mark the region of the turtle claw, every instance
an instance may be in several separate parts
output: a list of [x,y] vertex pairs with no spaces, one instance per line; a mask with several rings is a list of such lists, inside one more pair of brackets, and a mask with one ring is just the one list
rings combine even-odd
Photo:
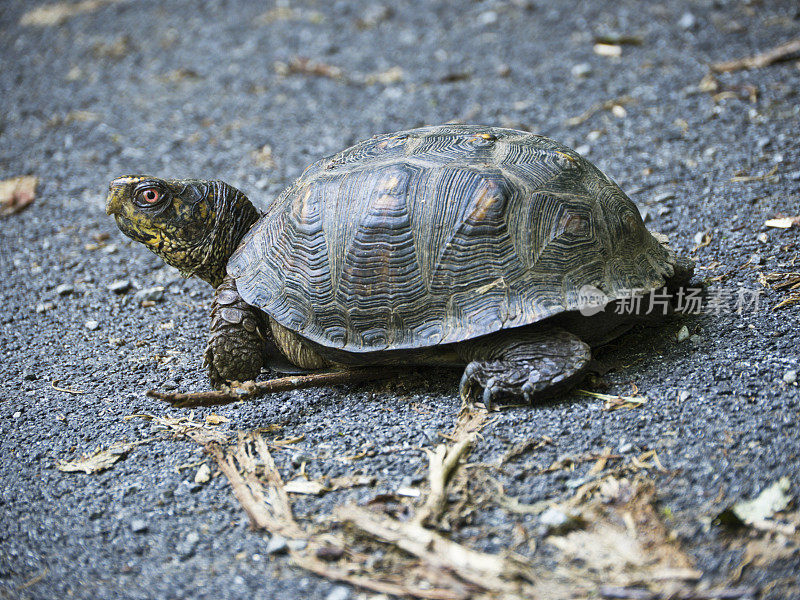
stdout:
[[470,405],[481,399],[487,410],[495,410],[499,398],[509,398],[512,405],[523,403],[530,405],[575,385],[583,375],[591,357],[589,346],[570,333],[554,328],[520,338],[507,337],[507,346],[493,352],[479,346],[472,355],[475,359],[468,363],[461,380],[460,389],[462,401]]

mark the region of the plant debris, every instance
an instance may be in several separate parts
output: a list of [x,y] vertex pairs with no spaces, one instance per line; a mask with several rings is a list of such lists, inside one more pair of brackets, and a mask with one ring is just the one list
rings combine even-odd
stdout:
[[339,371],[285,377],[259,382],[250,381],[243,384],[236,382],[220,391],[208,391],[191,393],[148,391],[146,395],[169,403],[178,408],[222,405],[255,398],[266,394],[313,387],[347,384],[391,378],[403,373],[401,368],[381,367],[371,367]]
[[786,217],[779,217],[771,219],[765,221],[764,225],[768,227],[784,229],[788,229],[794,226],[800,226],[800,216],[788,216]]
[[72,17],[83,13],[95,11],[105,5],[120,1],[121,0],[84,0],[79,2],[59,2],[47,5],[37,7],[23,14],[20,20],[20,25],[31,26],[38,26],[42,27],[59,25]]
[[315,495],[320,495],[330,490],[330,488],[320,481],[306,479],[299,477],[288,482],[284,485],[284,489],[289,493]]
[[617,410],[623,408],[633,408],[640,407],[648,401],[647,397],[636,395],[632,396],[612,395],[595,392],[579,389],[578,393],[603,400],[604,401],[603,410],[608,411]]
[[787,307],[800,302],[800,272],[789,272],[785,273],[759,273],[759,281],[762,285],[770,287],[774,290],[779,291],[788,291],[790,294],[773,307],[773,310]]
[[339,67],[300,56],[295,56],[290,59],[288,63],[278,62],[275,63],[275,71],[280,75],[285,75],[296,74],[336,79],[344,79],[344,71]]
[[770,181],[776,178],[778,170],[778,166],[777,165],[768,172],[764,174],[755,176],[737,175],[730,179],[731,182],[742,182],[746,183],[755,182],[766,181]]
[[796,54],[800,53],[800,38],[796,38],[775,47],[765,52],[748,57],[729,61],[715,63],[711,65],[711,70],[715,72],[730,72],[745,69],[759,69],[780,61],[787,60]]
[[[487,412],[463,409],[446,443],[429,452],[429,491],[414,514],[410,500],[392,493],[369,503],[371,509],[347,504],[335,508],[331,519],[314,519],[315,526],[302,526],[293,516],[289,493],[319,493],[349,486],[375,483],[373,478],[358,475],[330,480],[310,481],[299,477],[285,484],[269,452],[268,443],[258,434],[240,435],[237,443],[226,451],[219,442],[204,443],[207,452],[213,457],[254,526],[277,536],[305,541],[303,546],[286,548],[294,564],[320,576],[380,593],[427,599],[454,600],[539,597],[557,600],[599,595],[610,598],[683,599],[746,597],[750,588],[709,588],[702,582],[703,575],[672,539],[655,506],[655,486],[640,471],[662,467],[654,450],[647,451],[612,470],[605,470],[609,460],[621,458],[608,448],[585,459],[596,461],[590,472],[594,479],[585,484],[566,502],[545,501],[527,506],[505,495],[501,484],[487,475],[490,465],[462,463],[479,439],[480,430],[490,422]],[[528,558],[510,551],[494,554],[477,550],[443,535],[460,514],[500,507],[517,514],[538,515],[553,552]],[[514,447],[517,452],[551,443],[543,438],[530,445]],[[519,540],[528,538],[522,526]],[[186,426],[187,420],[172,424]]]
[[125,457],[137,444],[117,442],[106,449],[96,449],[93,453],[82,456],[78,459],[70,461],[66,460],[59,460],[56,466],[58,470],[65,472],[82,472],[89,474],[103,471],[109,469],[117,462]]
[[38,178],[31,176],[20,176],[0,181],[0,218],[7,217],[18,213],[25,209],[34,201],[36,188],[38,182]]
[[211,442],[225,443],[229,438],[223,433],[215,429],[212,429],[194,421],[194,414],[192,411],[189,416],[173,418],[168,416],[162,417],[146,414],[138,414],[126,416],[125,420],[136,418],[142,418],[153,421],[157,425],[162,427],[172,432],[175,437],[186,437],[198,443],[203,444]]
[[631,96],[622,96],[615,99],[609,100],[602,103],[596,104],[591,107],[579,116],[567,119],[565,123],[568,127],[575,127],[587,121],[596,114],[603,111],[615,111],[619,112],[619,109],[615,109],[615,107],[623,108],[625,104],[631,104],[634,100]]
[[787,477],[783,477],[762,491],[757,497],[751,500],[737,502],[720,513],[717,517],[720,523],[731,526],[739,526],[748,525],[753,526],[773,517],[775,513],[784,510],[792,499],[788,492],[791,484]]

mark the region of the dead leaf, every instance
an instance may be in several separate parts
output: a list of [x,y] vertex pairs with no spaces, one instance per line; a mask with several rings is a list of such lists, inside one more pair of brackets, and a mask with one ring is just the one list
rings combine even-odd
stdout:
[[206,416],[205,421],[206,425],[213,426],[219,425],[223,423],[230,422],[229,418],[218,415],[215,413],[211,413],[210,415]]
[[56,465],[58,470],[65,472],[82,472],[90,474],[106,470],[112,466],[127,455],[134,446],[133,444],[129,444],[117,442],[105,450],[98,448],[92,454],[84,455],[78,459],[72,461],[60,460]]
[[784,510],[792,499],[788,492],[791,485],[788,477],[782,477],[776,482],[762,491],[757,497],[751,500],[737,502],[720,513],[717,518],[721,524],[735,526],[748,525],[752,526],[760,522],[772,518],[776,512]]
[[34,201],[36,187],[38,182],[38,178],[31,176],[20,176],[9,179],[0,182],[0,217],[7,217],[13,215],[22,211]]
[[28,11],[20,18],[20,24],[26,26],[38,26],[42,27],[59,25],[70,18],[79,14],[94,11],[105,5],[120,1],[118,0],[84,0],[76,3],[70,2],[59,2],[52,4],[41,6]]
[[800,226],[800,216],[790,216],[786,217],[780,217],[767,220],[764,224],[765,226],[775,228],[788,229],[794,226]]
[[330,490],[330,488],[321,482],[316,480],[309,480],[300,478],[285,482],[284,488],[287,493],[314,495],[320,495]]

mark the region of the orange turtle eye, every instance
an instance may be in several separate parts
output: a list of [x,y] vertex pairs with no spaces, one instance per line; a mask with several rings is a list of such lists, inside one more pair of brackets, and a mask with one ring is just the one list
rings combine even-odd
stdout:
[[140,193],[140,196],[143,201],[148,204],[153,204],[157,202],[161,197],[159,191],[154,188],[147,188]]
[[161,204],[165,198],[165,192],[159,188],[154,186],[152,187],[146,187],[139,190],[136,194],[134,199],[134,203],[139,206],[144,208],[157,206]]

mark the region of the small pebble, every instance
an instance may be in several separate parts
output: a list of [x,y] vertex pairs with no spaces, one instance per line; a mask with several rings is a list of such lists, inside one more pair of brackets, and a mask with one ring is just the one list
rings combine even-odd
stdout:
[[145,288],[138,291],[134,294],[134,301],[142,303],[146,302],[150,302],[152,303],[161,301],[164,296],[164,286],[153,286],[155,287]]
[[349,588],[341,585],[337,585],[331,589],[325,598],[325,600],[347,600],[350,596],[350,592]]
[[767,243],[769,239],[768,235],[766,232],[762,232],[757,236],[757,240],[762,243]]
[[54,308],[54,304],[51,302],[46,302],[44,303],[38,303],[35,308],[35,311],[40,314],[45,312]]
[[498,19],[498,14],[494,11],[487,11],[480,14],[477,19],[479,24],[484,25],[488,25],[496,23]]
[[85,322],[85,326],[88,330],[93,331],[97,330],[99,327],[99,322],[95,320],[89,320]]
[[571,74],[576,78],[583,78],[589,76],[592,72],[592,66],[588,63],[579,63],[574,65],[571,69]]
[[542,528],[545,535],[552,534],[560,535],[567,532],[581,525],[578,518],[553,507],[548,507],[539,517],[539,523]]
[[74,292],[74,286],[67,284],[62,284],[56,287],[56,294],[63,296],[71,294]]
[[270,540],[267,546],[266,550],[267,554],[274,555],[282,554],[288,552],[288,545],[287,541],[285,537],[278,535],[274,535]]
[[633,449],[633,445],[630,443],[621,443],[619,447],[619,453],[623,454],[629,452]]
[[148,525],[146,521],[142,519],[135,519],[131,521],[131,531],[134,533],[145,533],[148,529]]
[[695,344],[698,344],[702,342],[702,338],[700,335],[696,334],[692,334],[689,338],[690,341]]
[[207,483],[211,477],[211,472],[210,468],[207,463],[203,463],[198,469],[194,477],[194,481],[199,484]]
[[114,293],[119,294],[123,294],[130,289],[132,283],[128,280],[116,280],[107,286],[108,290]]
[[797,380],[797,370],[792,369],[787,371],[783,376],[783,381],[788,384],[794,384]]
[[316,557],[323,561],[330,562],[337,561],[344,556],[344,549],[340,547],[336,546],[322,546],[316,550]]
[[681,17],[678,22],[678,26],[685,30],[689,30],[694,28],[696,24],[696,18],[693,14],[689,12],[685,12]]
[[584,155],[588,155],[591,151],[591,147],[587,144],[583,144],[575,148],[576,152],[579,154]]
[[677,331],[676,338],[678,342],[682,342],[688,339],[690,335],[688,327],[684,325]]
[[188,533],[185,539],[176,546],[176,551],[181,560],[186,560],[194,556],[198,544],[201,536],[195,531],[193,531]]
[[686,390],[682,390],[679,394],[679,402],[683,402],[687,400],[691,397],[691,392],[690,392]]

